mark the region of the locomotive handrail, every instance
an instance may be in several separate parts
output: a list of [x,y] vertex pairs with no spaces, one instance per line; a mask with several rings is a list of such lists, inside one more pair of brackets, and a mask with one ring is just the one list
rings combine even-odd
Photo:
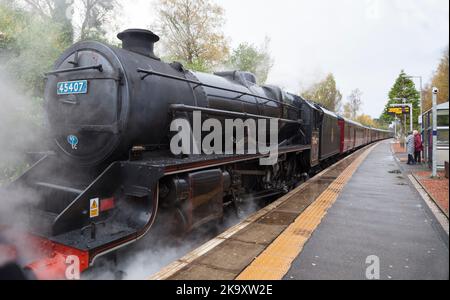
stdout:
[[248,102],[238,99],[244,96],[249,96],[268,101],[261,104],[265,104],[271,102],[276,103],[284,107],[289,107],[297,111],[300,111],[300,108],[289,104],[265,97],[250,93],[242,92],[217,86],[201,83],[203,82],[188,79],[180,77],[170,75],[150,70],[146,70],[139,68],[137,70],[138,73],[142,73],[146,74],[141,77],[142,81],[148,77],[148,76],[153,75],[174,80],[181,81],[188,83],[194,84],[197,86],[194,88],[201,86],[214,89],[235,93],[241,95],[237,98],[233,98],[229,99],[239,101],[244,103],[248,103]]
[[62,74],[63,73],[67,73],[80,71],[89,70],[98,70],[99,72],[103,72],[103,68],[102,64],[99,64],[99,65],[83,67],[71,68],[67,69],[63,69],[45,73],[45,76]]
[[173,111],[185,111],[190,112],[195,111],[199,111],[212,114],[229,116],[245,118],[264,119],[269,120],[276,119],[283,123],[299,124],[303,124],[302,120],[291,120],[266,116],[252,114],[221,110],[208,108],[204,108],[179,104],[172,104],[169,108]]

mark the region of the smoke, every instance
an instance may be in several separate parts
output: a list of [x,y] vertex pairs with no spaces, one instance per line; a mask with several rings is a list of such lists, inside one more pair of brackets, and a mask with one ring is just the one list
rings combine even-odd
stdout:
[[176,246],[165,246],[150,250],[138,252],[134,254],[134,257],[129,257],[119,268],[123,266],[124,280],[143,280],[153,275],[166,266],[187,254],[195,248],[195,243],[192,241],[187,241],[184,245]]
[[43,133],[41,123],[42,112],[40,99],[27,96],[19,92],[21,89],[14,81],[8,78],[4,68],[0,65],[0,184],[4,183],[25,169],[27,166],[26,162],[28,157],[26,152],[36,152],[41,151],[40,145],[43,145],[42,138]]
[[[20,87],[8,75],[5,68],[0,64],[0,235],[8,242],[15,245],[18,249],[20,254],[31,251],[29,247],[15,238],[19,234],[15,234],[30,222],[27,212],[23,210],[23,205],[31,201],[36,201],[36,196],[33,191],[23,187],[7,188],[9,183],[22,174],[30,165],[29,157],[27,153],[31,151],[37,151],[36,145],[41,144],[42,131],[39,125],[41,113],[39,101],[22,93]],[[0,257],[0,261],[6,261]]]
[[[249,201],[241,205],[238,216],[233,209],[225,212],[223,222],[213,221],[209,224],[204,225],[190,233],[184,236],[178,236],[171,234],[167,231],[167,217],[161,217],[145,238],[132,247],[120,254],[122,259],[115,268],[121,271],[124,280],[144,280],[149,278],[171,263],[185,256],[205,243],[221,234],[261,208],[261,205],[254,201]],[[103,272],[95,279],[118,279],[110,272]]]
[[8,206],[18,198],[29,198],[31,191],[25,191],[21,189],[11,190],[6,191],[5,187],[13,180],[22,174],[33,162],[30,158],[30,153],[34,152],[36,153],[44,150],[43,133],[41,118],[42,114],[41,101],[19,92],[21,89],[6,73],[5,68],[0,65],[0,213],[5,213],[5,206]]

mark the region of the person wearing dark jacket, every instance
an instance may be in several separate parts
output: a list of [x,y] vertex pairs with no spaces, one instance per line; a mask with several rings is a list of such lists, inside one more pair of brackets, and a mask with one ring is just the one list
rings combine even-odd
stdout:
[[419,135],[421,134],[417,131],[414,132],[415,142],[415,162],[421,164],[422,162],[422,153],[424,150],[424,148],[421,135]]

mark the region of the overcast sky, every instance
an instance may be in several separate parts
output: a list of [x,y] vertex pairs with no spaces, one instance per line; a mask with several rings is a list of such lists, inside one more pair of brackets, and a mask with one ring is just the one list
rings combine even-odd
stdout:
[[[382,113],[390,87],[402,69],[411,75],[423,76],[425,81],[429,80],[449,42],[449,0],[214,0],[225,8],[227,22],[223,30],[234,47],[243,41],[261,45],[266,35],[271,38],[271,51],[275,63],[267,82],[279,85],[295,93],[324,77],[329,72],[335,74],[339,88],[343,92],[345,101],[353,89],[358,88],[363,91],[364,112],[376,118]],[[148,28],[154,21],[154,13],[151,0],[142,0],[130,1],[124,0],[124,13],[120,28],[141,27]]]

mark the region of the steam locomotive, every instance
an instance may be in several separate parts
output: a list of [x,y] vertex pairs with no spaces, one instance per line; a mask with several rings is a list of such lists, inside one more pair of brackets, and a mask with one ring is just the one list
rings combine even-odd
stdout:
[[[150,233],[156,217],[162,212],[168,215],[168,223],[175,231],[188,232],[222,218],[226,208],[237,209],[247,202],[274,198],[286,194],[322,167],[363,146],[390,137],[390,132],[369,128],[343,118],[310,101],[289,93],[275,86],[258,86],[254,74],[238,71],[207,74],[186,70],[181,63],[164,63],[152,51],[159,37],[150,31],[131,29],[118,34],[123,46],[118,48],[97,42],[79,42],[64,52],[56,62],[53,71],[46,74],[45,103],[54,149],[6,189],[12,191],[26,191],[33,197],[25,206],[31,221],[27,224],[28,238],[43,255],[27,266],[40,278],[63,278],[68,256],[79,257],[81,271],[88,270],[101,257],[131,244]],[[192,123],[194,112],[202,112],[202,120],[213,118],[223,123],[228,118],[278,120],[278,160],[275,165],[263,166],[258,161],[266,155],[258,154],[228,155],[173,155],[169,146],[174,133],[170,131],[171,122],[178,117]]]

